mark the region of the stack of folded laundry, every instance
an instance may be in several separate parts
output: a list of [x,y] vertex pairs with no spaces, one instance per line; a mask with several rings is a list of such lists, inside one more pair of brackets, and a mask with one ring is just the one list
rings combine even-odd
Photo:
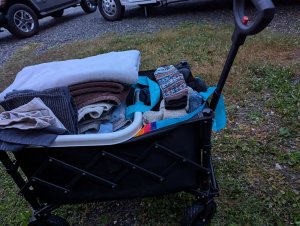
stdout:
[[117,131],[130,123],[130,120],[126,120],[125,115],[125,101],[130,89],[130,87],[121,83],[104,81],[94,81],[92,82],[88,82],[76,84],[69,87],[71,94],[73,97],[78,111],[79,133],[105,133]]

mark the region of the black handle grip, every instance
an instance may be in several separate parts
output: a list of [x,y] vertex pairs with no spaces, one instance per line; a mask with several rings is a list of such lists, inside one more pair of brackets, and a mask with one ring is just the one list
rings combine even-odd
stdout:
[[243,24],[243,17],[246,16],[245,13],[245,0],[234,0],[233,9],[236,27],[239,33],[240,33],[246,36],[249,35],[254,35],[258,33],[264,29],[270,23],[274,16],[275,11],[275,7],[272,1],[270,0],[251,0],[256,9],[257,13],[257,17],[256,17],[254,22],[251,25]]

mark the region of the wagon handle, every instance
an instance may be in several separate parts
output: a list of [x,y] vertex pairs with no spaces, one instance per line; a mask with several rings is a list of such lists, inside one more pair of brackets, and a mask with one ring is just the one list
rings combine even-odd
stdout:
[[252,24],[248,24],[248,18],[245,14],[245,0],[233,0],[233,11],[235,22],[235,28],[234,32],[232,36],[232,45],[226,61],[215,91],[211,100],[210,105],[211,109],[215,110],[222,92],[224,86],[232,65],[237,53],[240,46],[244,44],[245,40],[248,35],[254,35],[258,33],[264,29],[272,20],[274,16],[275,10],[274,3],[270,0],[251,0],[256,9],[257,16]]

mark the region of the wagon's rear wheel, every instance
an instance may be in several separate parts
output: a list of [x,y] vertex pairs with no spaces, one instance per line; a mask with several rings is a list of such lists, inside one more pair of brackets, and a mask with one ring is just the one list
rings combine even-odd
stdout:
[[184,226],[201,226],[208,225],[216,212],[217,206],[214,200],[210,200],[207,204],[204,204],[200,202],[195,202],[192,206],[187,209],[181,221],[181,225]]

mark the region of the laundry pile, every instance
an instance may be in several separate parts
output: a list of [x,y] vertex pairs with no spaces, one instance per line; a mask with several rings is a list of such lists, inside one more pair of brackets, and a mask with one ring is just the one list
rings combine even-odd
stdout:
[[[193,78],[188,65],[185,61],[183,68],[182,65],[176,65],[176,67],[172,65],[168,65],[160,67],[154,72],[152,77],[159,85],[160,89],[162,93],[162,98],[159,104],[159,106],[156,110],[144,112],[143,117],[143,123],[144,127],[138,132],[137,136],[139,136],[152,131],[156,129],[156,122],[163,120],[180,118],[185,116],[189,114],[194,111],[202,105],[203,101],[198,92],[206,92],[207,88],[206,83],[199,78]],[[139,99],[146,99],[145,94]]]
[[74,99],[75,104],[78,111],[78,121],[79,133],[105,133],[114,132],[122,128],[130,123],[130,120],[126,120],[125,115],[125,107],[126,109],[125,101],[131,87],[120,83],[112,82],[95,81],[91,82],[82,83],[70,86],[70,92]]
[[[192,76],[187,63],[182,63],[178,65],[169,65],[161,66],[147,75],[150,82],[156,86],[156,90],[151,90],[150,86],[137,83],[144,74],[142,72],[139,78],[140,52],[136,50],[120,52],[112,52],[82,59],[52,62],[26,67],[18,73],[14,82],[0,94],[0,103],[5,110],[0,115],[0,150],[10,151],[21,150],[25,145],[44,146],[50,146],[56,140],[58,135],[80,135],[97,134],[107,134],[112,138],[119,131],[126,132],[125,128],[136,125],[136,129],[129,132],[140,135],[144,134],[150,123],[179,118],[189,114],[199,107],[203,102],[199,92],[205,92],[207,88],[203,81]],[[135,119],[132,114],[128,115],[128,109],[137,104],[133,112],[141,112],[140,121],[133,123]],[[153,91],[157,94],[156,101],[153,105]],[[141,104],[147,108],[141,109]]]
[[0,114],[0,150],[13,151],[21,149],[26,145],[45,146],[50,146],[52,142],[56,139],[58,135],[97,133],[109,133],[122,129],[132,121],[125,118],[125,100],[131,88],[131,84],[137,83],[140,60],[140,52],[135,50],[129,51],[108,53],[82,59],[53,62],[26,67],[18,73],[14,82],[5,90],[0,95],[1,105],[6,111]]

